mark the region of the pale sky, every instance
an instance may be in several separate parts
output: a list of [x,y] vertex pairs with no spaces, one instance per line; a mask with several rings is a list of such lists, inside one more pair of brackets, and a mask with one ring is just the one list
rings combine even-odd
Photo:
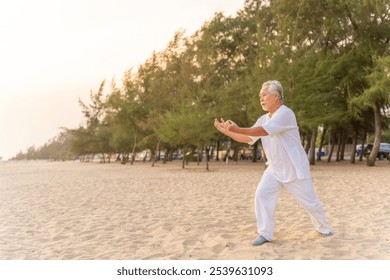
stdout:
[[101,82],[105,79],[107,91],[113,77],[119,85],[126,70],[136,67],[150,57],[153,51],[163,51],[178,29],[185,29],[188,35],[192,34],[213,17],[215,12],[223,12],[225,16],[235,15],[238,10],[243,8],[245,0],[154,0],[150,1],[128,0],[0,0],[0,145],[0,157],[7,159],[34,145],[38,148],[60,132],[59,127],[76,128],[82,123],[81,109],[78,103],[78,98],[88,103],[91,90],[96,92]]

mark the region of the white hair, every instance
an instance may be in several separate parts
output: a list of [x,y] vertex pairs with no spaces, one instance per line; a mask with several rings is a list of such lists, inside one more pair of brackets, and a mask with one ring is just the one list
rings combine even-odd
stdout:
[[283,92],[283,88],[280,82],[276,80],[270,80],[264,83],[263,83],[262,87],[267,86],[268,86],[268,91],[271,93],[277,92],[280,100],[283,102],[284,100]]

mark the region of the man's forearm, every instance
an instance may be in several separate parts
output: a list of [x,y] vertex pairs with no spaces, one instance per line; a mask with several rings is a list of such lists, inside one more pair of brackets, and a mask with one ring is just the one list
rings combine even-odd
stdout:
[[225,131],[224,134],[229,137],[238,142],[245,143],[250,143],[252,140],[249,136],[233,132],[234,131]]
[[249,128],[243,128],[236,126],[234,127],[232,127],[230,131],[238,134],[250,136],[267,136],[268,134],[264,129],[262,126],[253,127]]

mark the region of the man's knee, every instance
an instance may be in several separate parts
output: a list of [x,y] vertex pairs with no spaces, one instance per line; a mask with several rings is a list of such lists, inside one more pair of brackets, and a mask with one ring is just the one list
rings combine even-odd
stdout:
[[266,201],[269,200],[269,194],[267,194],[267,191],[263,188],[258,188],[256,191],[256,200],[262,201]]
[[317,212],[319,213],[323,211],[323,209],[322,205],[319,200],[313,200],[315,201],[311,201],[311,202],[306,204],[305,207],[307,209],[311,212]]

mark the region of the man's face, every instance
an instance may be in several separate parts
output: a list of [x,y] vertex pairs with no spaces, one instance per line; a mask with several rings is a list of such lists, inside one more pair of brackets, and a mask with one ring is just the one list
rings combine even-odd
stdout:
[[269,86],[264,86],[261,90],[259,94],[260,102],[261,105],[263,110],[265,111],[269,111],[270,107],[274,105],[275,100],[275,96],[268,91]]

